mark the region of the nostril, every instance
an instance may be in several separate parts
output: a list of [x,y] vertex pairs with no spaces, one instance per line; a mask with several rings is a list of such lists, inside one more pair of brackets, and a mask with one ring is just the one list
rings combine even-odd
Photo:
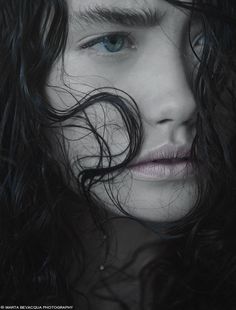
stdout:
[[163,124],[174,120],[171,119],[164,119],[160,121],[158,121],[158,124]]
[[195,126],[196,122],[196,118],[191,118],[183,122],[183,125],[187,126],[191,126],[189,127],[194,126]]

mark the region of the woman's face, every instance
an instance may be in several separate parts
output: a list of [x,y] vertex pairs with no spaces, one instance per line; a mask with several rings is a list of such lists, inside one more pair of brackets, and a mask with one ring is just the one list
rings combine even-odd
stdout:
[[[190,87],[191,79],[197,60],[189,45],[189,15],[187,11],[174,7],[162,0],[67,0],[70,14],[69,35],[63,66],[60,58],[53,67],[49,77],[47,91],[51,103],[54,108],[65,110],[73,106],[87,93],[98,87],[114,87],[126,92],[136,101],[142,117],[144,137],[140,152],[134,162],[135,166],[128,167],[115,181],[111,188],[112,193],[117,197],[125,210],[139,218],[150,221],[172,221],[185,215],[194,205],[196,198],[196,182],[186,157],[195,135],[196,104]],[[86,109],[86,113],[98,132],[108,142],[112,155],[118,154],[127,147],[128,140],[127,135],[120,116],[116,109],[107,103],[101,102]],[[75,118],[68,122],[81,127],[63,127],[67,150],[75,175],[80,171],[75,159],[89,156],[82,162],[85,167],[94,167],[98,159],[90,157],[99,154],[99,146],[93,134],[83,127],[83,121]],[[112,212],[118,212],[107,192],[108,184],[96,184],[93,190]],[[191,26],[191,38],[197,52],[201,50],[201,27],[196,19]],[[121,162],[125,154],[113,158],[116,163]]]

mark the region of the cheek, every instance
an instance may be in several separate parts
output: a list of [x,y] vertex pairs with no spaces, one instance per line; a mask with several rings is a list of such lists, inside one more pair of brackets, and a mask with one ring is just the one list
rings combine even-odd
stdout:
[[[62,123],[58,134],[63,137],[66,153],[73,171],[76,176],[81,170],[89,168],[105,168],[117,165],[124,160],[128,152],[129,138],[121,115],[116,108],[112,104],[105,102],[99,102],[87,107],[82,112],[75,115]],[[49,99],[53,107],[60,110],[60,113],[66,112],[70,109],[77,106],[77,101],[79,96],[75,96],[75,91],[72,96],[71,93],[66,90],[56,90],[52,88],[48,88],[48,93]]]
[[[115,106],[110,103],[104,102],[100,102],[87,107],[81,113],[62,123],[62,133],[64,137],[66,150],[75,173],[83,168],[95,168],[102,157],[101,165],[104,167],[109,167],[109,160],[112,159],[111,166],[121,163],[127,155],[127,148],[129,144],[129,138],[125,127],[124,120]],[[87,69],[92,67],[80,60],[76,65],[76,57],[72,54],[66,56],[65,67],[63,71],[61,61],[53,68],[48,80],[48,86],[46,90],[49,100],[53,108],[60,110],[60,114],[66,112],[74,107],[78,106],[78,103],[89,93],[100,87],[106,87],[105,92],[110,85],[107,80],[100,76],[94,75]],[[118,93],[109,89],[108,92],[112,92],[115,96]],[[81,69],[80,76],[78,67]],[[96,95],[99,91],[95,92]]]
[[59,109],[64,109],[73,106],[87,94],[99,88],[114,88],[114,87],[122,89],[130,83],[130,79],[124,78],[127,67],[119,66],[112,64],[110,65],[106,63],[102,64],[98,64],[98,61],[94,62],[86,56],[79,56],[74,52],[69,52],[65,55],[64,66],[61,60],[53,67],[49,76],[47,83],[48,86],[46,90],[51,102],[52,106]]
[[[69,156],[71,163],[75,168],[73,169],[98,168],[107,168],[122,162],[125,157],[128,144],[129,143],[127,134],[124,128],[122,119],[118,112],[110,104],[100,103],[92,107],[87,108],[84,113],[77,118],[76,117],[67,125],[72,125],[73,127],[68,127],[63,129],[63,133],[67,146]],[[79,162],[80,168],[76,167]]]

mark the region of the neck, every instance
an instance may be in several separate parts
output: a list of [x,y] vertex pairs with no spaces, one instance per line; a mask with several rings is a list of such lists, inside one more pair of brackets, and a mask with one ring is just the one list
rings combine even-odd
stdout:
[[[112,233],[110,253],[110,259],[117,267],[121,267],[129,262],[132,258],[133,254],[141,248],[148,244],[153,243],[158,240],[157,234],[152,231],[151,229],[136,221],[135,220],[123,217],[114,219],[111,223],[112,229]],[[152,256],[149,249],[146,251],[140,252],[141,255],[138,255],[136,263],[132,266],[133,272],[137,273],[140,269]]]
[[[107,222],[107,231],[112,232],[105,239],[103,239],[101,233],[96,230],[90,230],[90,233],[86,233],[86,239],[84,239],[84,246],[86,250],[87,266],[83,279],[80,279],[79,290],[89,295],[90,300],[93,300],[93,295],[90,295],[91,288],[105,277],[111,277],[114,281],[113,276],[114,270],[120,270],[131,261],[134,262],[125,270],[128,274],[135,278],[144,265],[153,258],[154,251],[149,249],[150,247],[143,251],[140,251],[137,259],[133,260],[133,255],[139,249],[149,243],[153,243],[158,240],[158,236],[149,228],[136,221],[126,217],[118,218],[113,215]],[[119,292],[123,297],[123,290],[128,288],[128,283],[117,284],[115,290]],[[109,242],[109,250],[105,259],[104,247],[100,244],[103,243]],[[105,305],[101,304],[101,309],[106,309]],[[97,304],[99,302],[95,297],[94,303]],[[137,294],[138,289],[135,289],[135,292],[131,293]],[[115,283],[120,282],[115,279]],[[107,292],[102,290],[102,294]]]

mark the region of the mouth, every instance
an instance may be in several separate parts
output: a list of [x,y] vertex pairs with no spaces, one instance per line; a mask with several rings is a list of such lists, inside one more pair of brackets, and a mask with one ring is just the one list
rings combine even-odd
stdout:
[[[188,157],[185,157],[181,158],[164,158],[155,160],[148,162],[145,163],[150,163],[150,162],[153,163],[163,165],[175,165],[180,163],[189,161],[190,159]],[[144,163],[146,162],[142,163],[138,164],[139,165],[146,164]]]
[[[157,151],[153,151],[148,153],[137,161],[129,166],[129,169],[132,173],[134,179],[149,181],[172,181],[183,180],[193,176],[193,168],[192,161],[190,157],[190,152],[182,149],[175,149],[171,148],[172,151],[170,153],[170,147],[166,153],[167,147],[162,147]],[[159,151],[165,150],[165,154]]]

